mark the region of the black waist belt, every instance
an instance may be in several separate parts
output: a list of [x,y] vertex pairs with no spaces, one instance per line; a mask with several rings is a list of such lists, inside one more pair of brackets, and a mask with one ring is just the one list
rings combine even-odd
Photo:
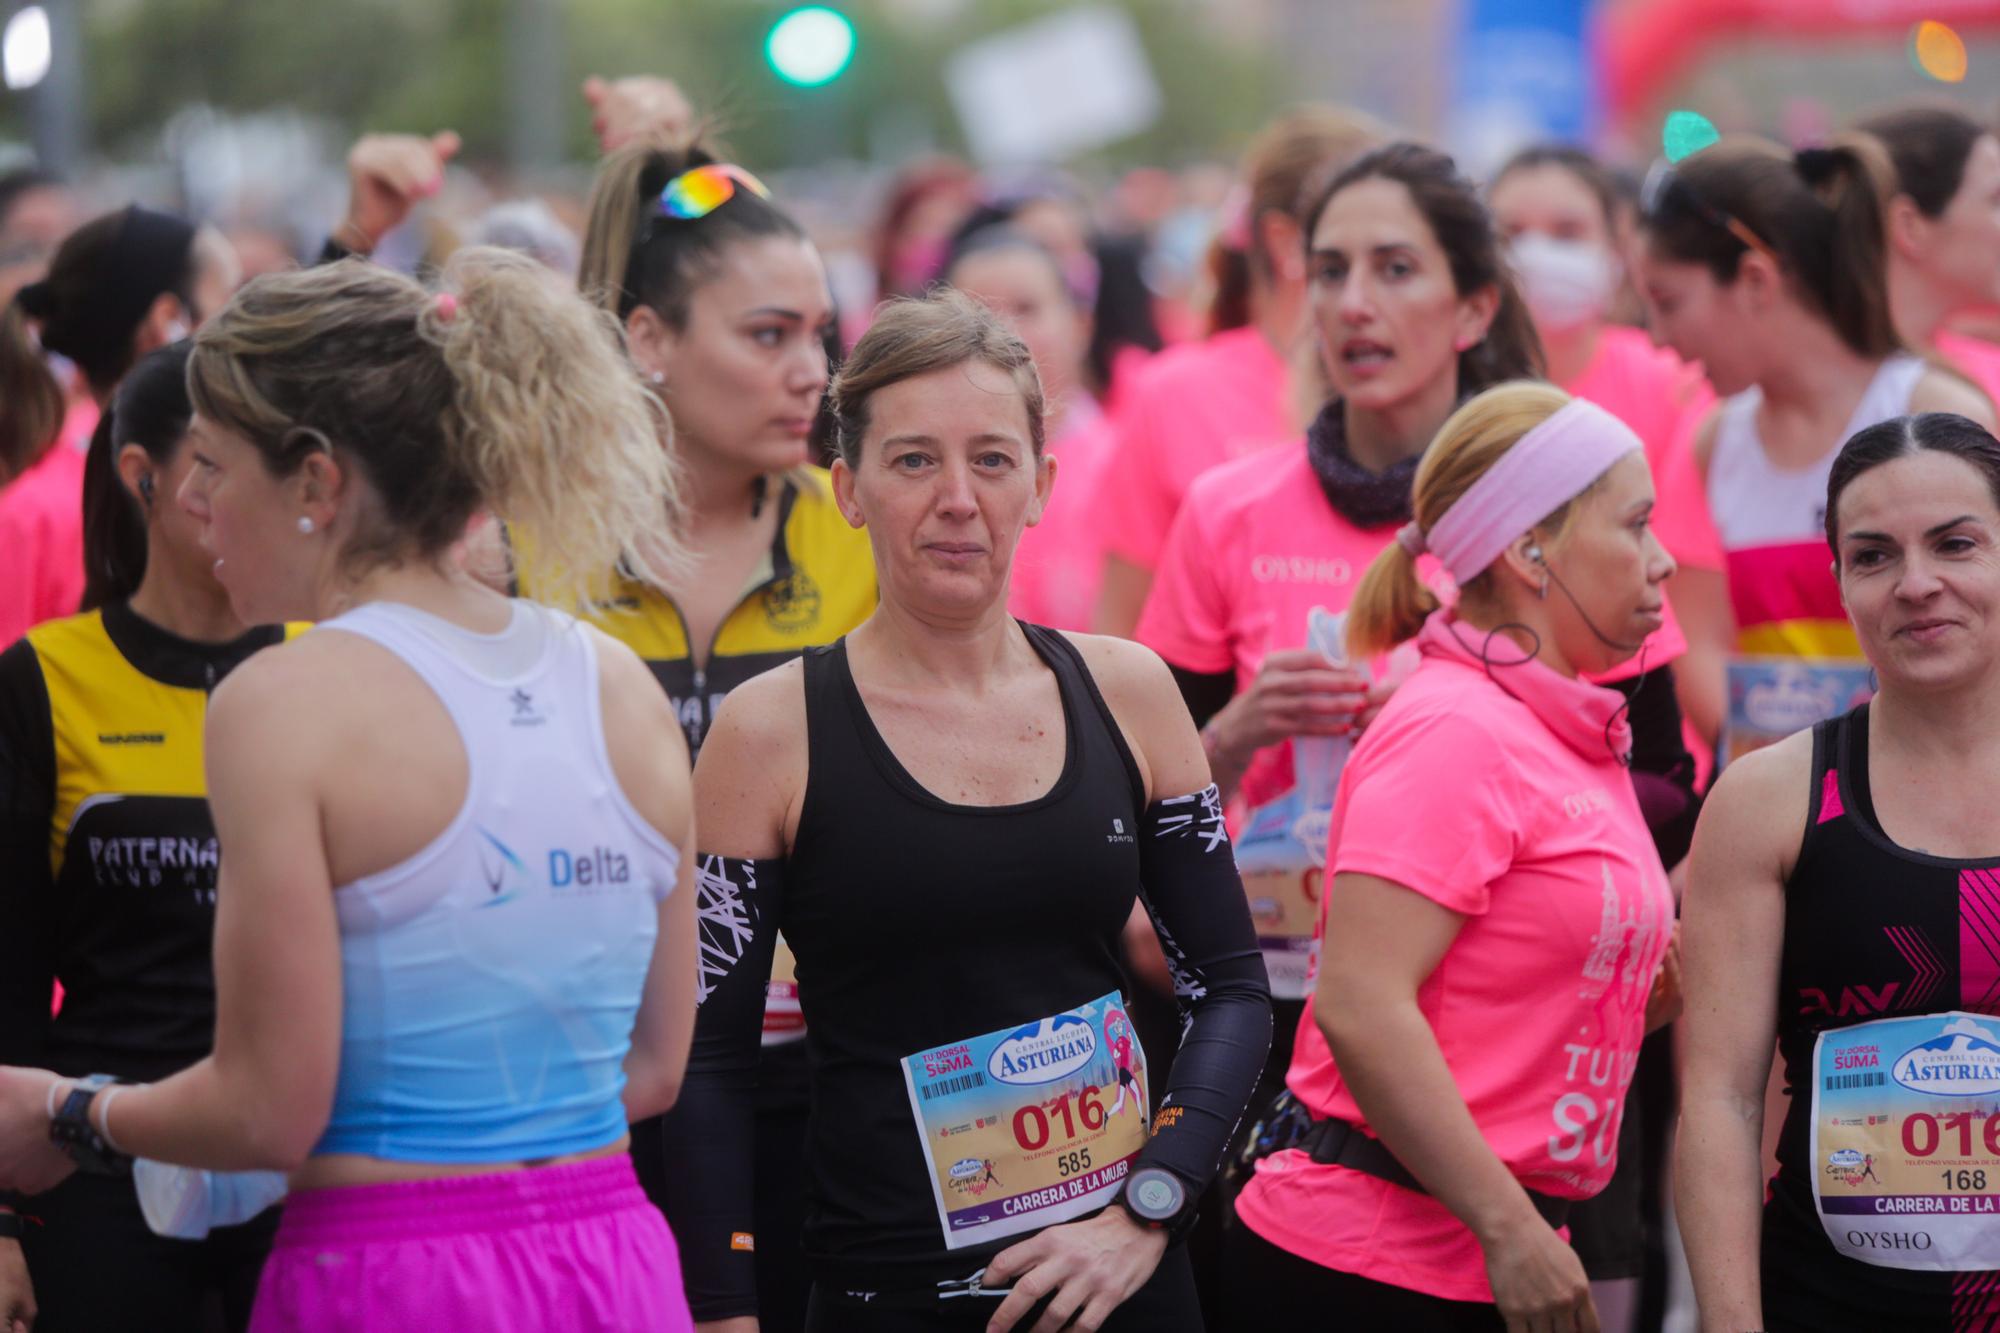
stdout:
[[[1429,1191],[1398,1161],[1385,1145],[1345,1120],[1327,1118],[1314,1120],[1293,1145],[1319,1164],[1337,1164],[1372,1176],[1413,1192],[1429,1195]],[[1560,1228],[1564,1224],[1572,1202],[1526,1188],[1526,1193],[1537,1212],[1553,1227]]]

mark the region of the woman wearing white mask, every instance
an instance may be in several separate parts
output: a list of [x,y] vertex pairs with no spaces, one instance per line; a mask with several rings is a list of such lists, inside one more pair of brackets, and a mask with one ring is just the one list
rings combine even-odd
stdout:
[[[1721,547],[1707,515],[1698,484],[1674,485],[1693,473],[1688,439],[1713,397],[1698,367],[1659,347],[1644,330],[1608,322],[1607,311],[1625,276],[1615,237],[1616,186],[1603,166],[1583,150],[1564,145],[1525,148],[1502,167],[1489,188],[1489,203],[1546,354],[1548,378],[1574,396],[1596,402],[1632,428],[1644,446],[1659,492],[1653,523],[1656,534],[1680,567],[1669,593],[1678,617],[1700,621],[1704,606],[1720,614],[1727,606]],[[1704,669],[1692,659],[1676,672],[1682,710],[1701,740],[1712,747],[1721,721],[1723,698],[1701,682],[1722,679],[1719,661]],[[1690,660],[1702,651],[1697,633],[1688,633]]]

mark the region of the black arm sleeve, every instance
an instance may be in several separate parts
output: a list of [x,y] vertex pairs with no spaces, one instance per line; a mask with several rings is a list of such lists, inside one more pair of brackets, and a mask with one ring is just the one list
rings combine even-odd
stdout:
[[1197,672],[1167,663],[1170,673],[1197,728],[1201,728],[1227,705],[1234,696],[1236,685],[1235,675],[1232,671],[1212,672]]
[[1628,715],[1633,734],[1631,774],[1640,806],[1663,864],[1671,870],[1687,855],[1701,804],[1701,797],[1695,790],[1695,763],[1685,744],[1682,715],[1677,700],[1672,666],[1660,666],[1614,686],[1628,698]]
[[0,655],[0,1065],[40,1066],[51,1022],[56,942],[50,842],[56,783],[53,727],[45,681],[33,647],[24,638]]
[[1211,1181],[1261,1072],[1270,1046],[1272,1022],[1268,980],[1226,830],[1219,790],[1212,784],[1202,792],[1157,801],[1146,810],[1141,837],[1141,899],[1159,935],[1182,1017],[1182,1038],[1151,1137],[1136,1165],[1171,1170],[1197,1197]]
[[754,1254],[754,1143],[757,1078],[766,995],[781,915],[784,862],[780,859],[747,860],[702,854],[698,865],[699,1005],[690,1060],[677,1106],[664,1118],[666,1213],[680,1249],[686,1292],[697,1322],[757,1314]]

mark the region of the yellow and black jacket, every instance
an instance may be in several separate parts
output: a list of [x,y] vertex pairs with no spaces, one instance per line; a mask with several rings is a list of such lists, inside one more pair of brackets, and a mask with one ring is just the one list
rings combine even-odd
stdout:
[[[160,1078],[205,1057],[213,1045],[214,1002],[211,954],[218,862],[216,837],[205,795],[203,732],[209,691],[248,655],[285,637],[282,627],[261,627],[228,644],[197,644],[173,636],[119,604],[34,628],[0,656],[0,1064],[44,1066],[72,1076],[101,1071],[132,1079]],[[61,1014],[50,1020],[51,994],[58,978],[65,991]]]
[[691,754],[697,753],[721,701],[736,686],[801,654],[807,648],[831,643],[863,622],[876,606],[878,586],[866,533],[850,527],[835,504],[827,472],[811,467],[787,476],[777,497],[779,523],[768,556],[716,632],[702,668],[696,669],[685,621],[672,599],[658,589],[635,582],[621,582],[610,599],[588,618],[602,630],[629,646],[646,662],[665,689],[683,726]]

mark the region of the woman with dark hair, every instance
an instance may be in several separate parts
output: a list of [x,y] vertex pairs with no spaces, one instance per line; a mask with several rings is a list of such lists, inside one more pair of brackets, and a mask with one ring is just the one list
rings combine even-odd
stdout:
[[1899,330],[1912,348],[1931,349],[1980,385],[1990,399],[2000,400],[2000,345],[1952,331],[1954,319],[2000,305],[2000,134],[1948,105],[1914,105],[1865,117],[1857,127],[1884,142],[1896,171],[1898,190],[1888,210],[1889,300]]
[[[1654,496],[1640,440],[1612,415],[1543,383],[1512,381],[1478,394],[1449,417],[1418,464],[1410,492],[1413,517],[1374,557],[1349,606],[1346,649],[1366,661],[1414,638],[1421,661],[1356,744],[1331,813],[1321,956],[1287,1080],[1294,1107],[1268,1121],[1255,1176],[1240,1195],[1232,1256],[1232,1328],[1263,1328],[1257,1310],[1319,1311],[1359,1328],[1597,1330],[1583,1267],[1558,1232],[1571,1202],[1600,1193],[1616,1170],[1617,1122],[1644,1032],[1659,1021],[1655,982],[1672,932],[1673,900],[1628,771],[1633,743],[1627,698],[1592,683],[1631,659],[1662,626],[1662,585],[1674,567],[1646,525]],[[1409,262],[1381,229],[1368,231],[1359,252],[1386,277]],[[1396,374],[1411,342],[1388,328],[1365,354]],[[1419,572],[1431,560],[1454,582],[1456,602],[1445,607]]]
[[[210,692],[243,659],[284,637],[279,627],[248,628],[234,614],[194,519],[172,500],[195,465],[187,440],[192,411],[185,380],[191,344],[182,340],[146,356],[124,377],[106,421],[120,497],[137,532],[136,560],[118,564],[98,606],[82,615],[37,626],[0,659],[0,1065],[45,1067],[72,1077],[102,1071],[130,1081],[164,1077],[209,1054],[215,1018],[210,948],[215,924],[217,858],[203,767],[202,727]],[[205,1299],[219,1291],[232,1328],[243,1328],[276,1221],[275,1213],[193,1242],[156,1237],[146,1226],[131,1180],[79,1174],[23,1207],[40,1221],[18,1232],[0,1217],[0,1251],[22,1246],[42,1310],[37,1330],[196,1329]],[[51,991],[64,986],[63,1010],[51,1021]]]
[[1260,132],[1244,154],[1242,197],[1225,232],[1239,259],[1231,290],[1217,293],[1218,302],[1236,306],[1235,315],[1202,342],[1172,348],[1149,361],[1131,381],[1123,415],[1115,424],[1117,439],[1092,519],[1108,547],[1095,628],[1128,638],[1138,623],[1171,525],[1194,478],[1219,463],[1281,443],[1295,434],[1299,412],[1290,364],[1306,329],[1306,275],[1301,217],[1309,187],[1387,136],[1365,115],[1330,107],[1304,106],[1283,114]]
[[[2000,735],[1992,705],[2000,679],[2000,444],[1986,427],[1958,415],[1932,413],[1886,420],[1854,434],[1829,468],[1824,527],[1845,612],[1878,684],[1872,700],[1733,763],[1713,789],[1697,831],[1685,907],[1688,1004],[1676,1206],[1705,1329],[1768,1329],[1776,1333],[1932,1333],[1989,1327],[2000,1314],[2000,1229],[1992,1199],[2000,1180],[1993,1098],[2000,954],[1993,930],[2000,855],[1990,796],[2000,777]],[[1788,1093],[1774,1179],[1763,1168],[1765,1089],[1776,1047]]]
[[[835,316],[816,247],[752,174],[700,147],[670,149],[641,143],[614,152],[601,163],[592,197],[579,278],[581,289],[620,323],[633,369],[670,417],[669,449],[684,478],[684,519],[692,560],[660,585],[617,579],[614,597],[587,617],[646,661],[680,718],[690,751],[698,755],[718,706],[741,683],[857,626],[876,605],[876,584],[867,542],[839,517],[826,471],[812,465],[811,436],[829,374],[825,339]],[[774,1328],[802,1320],[807,1287],[798,1241],[804,1206],[796,1187],[807,1106],[797,990],[787,953],[780,952],[771,982],[765,1051],[729,1074],[758,1087],[756,1117],[717,1116],[709,1082],[698,1081],[671,1118],[634,1128],[641,1182],[686,1240],[688,1293],[697,1319],[718,1321],[765,1308]],[[701,878],[705,992],[743,946],[716,885]],[[717,1145],[754,1134],[759,1155],[754,1213],[735,1214],[736,1183],[713,1178],[730,1156]]]
[[90,552],[82,551],[84,527],[110,532],[117,520],[96,511],[122,506],[108,439],[101,428],[92,438],[90,458],[53,451],[66,418],[65,393],[43,353],[53,352],[73,362],[98,410],[106,408],[123,374],[140,356],[186,335],[225,300],[239,278],[234,252],[220,234],[169,214],[133,206],[86,222],[62,242],[42,279],[21,288],[0,318],[0,390],[9,409],[0,416],[0,478],[24,473],[0,495],[0,542],[21,553],[18,573],[0,589],[0,643],[10,642],[34,622],[102,602],[88,588]]
[[[1895,178],[1881,143],[1863,134],[1795,154],[1761,140],[1732,137],[1655,171],[1645,192],[1638,269],[1659,335],[1683,357],[1702,364],[1716,392],[1725,398],[1701,427],[1694,444],[1699,474],[1727,565],[1729,606],[1689,620],[1688,629],[1720,658],[1733,654],[1823,663],[1856,662],[1859,652],[1819,545],[1826,477],[1841,441],[1876,421],[1914,411],[1951,410],[1990,422],[1992,407],[1974,387],[1909,353],[1891,316],[1885,249],[1885,217]],[[1729,718],[1732,753],[1752,744],[1746,712]],[[1770,664],[1731,666],[1741,697]]]

